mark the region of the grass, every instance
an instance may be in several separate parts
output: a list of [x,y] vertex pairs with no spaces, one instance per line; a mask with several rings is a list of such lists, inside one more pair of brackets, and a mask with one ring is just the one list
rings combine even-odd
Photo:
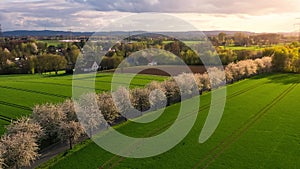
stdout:
[[64,42],[60,42],[59,40],[39,40],[41,41],[36,41],[38,42],[47,43],[47,46],[57,46],[63,43]]
[[[226,46],[226,49],[237,50],[249,50],[258,51],[264,49],[264,47],[254,46],[246,46],[248,47],[240,46]],[[222,48],[224,48],[223,46]]]
[[[70,98],[72,95],[72,80],[73,76],[60,74],[61,75],[50,75],[6,75],[0,76],[0,91],[1,95],[0,100],[0,136],[5,132],[4,126],[9,124],[10,120],[18,118],[25,115],[30,115],[32,107],[37,104],[49,103],[56,103],[64,101],[66,98]],[[96,75],[95,84],[96,92],[110,91],[111,87],[112,73],[100,73]],[[131,82],[131,87],[140,87],[151,82],[152,80],[163,81],[166,77],[155,76],[147,75],[136,75]],[[128,74],[124,75],[116,75],[119,77],[117,82],[121,84],[129,80],[129,78],[133,75]],[[77,80],[81,82],[93,83],[93,78],[89,77],[88,78]]]
[[[300,147],[300,139],[299,124],[300,118],[298,102],[300,98],[299,94],[300,90],[299,81],[300,75],[292,74],[276,74],[268,76],[260,76],[238,82],[232,85],[228,86],[226,106],[222,120],[214,134],[207,142],[200,144],[198,142],[199,135],[208,113],[206,106],[210,104],[210,93],[204,94],[201,98],[201,102],[200,111],[196,122],[190,133],[175,147],[169,151],[158,156],[141,159],[122,158],[114,155],[98,147],[96,144],[89,140],[76,146],[73,150],[69,151],[54,158],[47,163],[43,164],[40,168],[58,168],[62,169],[67,168],[146,168],[201,168],[299,168],[300,164],[300,152],[298,151]],[[146,133],[159,134],[168,128],[176,118],[180,104],[169,106],[162,116],[157,120],[148,124],[139,124],[130,122],[117,126],[117,130],[128,135],[138,137],[142,136]]]
[[[284,44],[279,44],[270,46],[269,45],[263,46],[254,45],[250,46],[226,46],[226,49],[237,50],[249,50],[256,51],[260,51],[266,48],[280,46],[284,46]],[[219,46],[222,47],[224,50],[224,46]]]

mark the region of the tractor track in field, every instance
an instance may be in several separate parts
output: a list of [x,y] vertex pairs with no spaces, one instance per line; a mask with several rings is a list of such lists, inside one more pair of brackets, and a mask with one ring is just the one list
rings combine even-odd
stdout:
[[87,87],[81,86],[75,86],[74,84],[74,87],[71,83],[70,85],[68,84],[55,83],[49,82],[45,82],[29,81],[14,81],[16,82],[20,82],[25,83],[23,82],[28,83],[33,83],[40,84],[49,85],[49,84],[58,86],[71,87],[86,89],[95,89],[99,91],[104,91],[106,90],[100,89]]
[[0,104],[3,105],[16,108],[28,111],[32,111],[32,108],[29,107],[16,104],[3,101],[0,100]]
[[57,94],[50,93],[39,91],[32,90],[28,89],[24,89],[13,87],[6,86],[0,85],[0,88],[12,90],[22,91],[23,92],[34,93],[44,95],[57,97],[67,99],[65,98],[69,98],[68,96]]
[[11,122],[13,120],[17,120],[13,118],[12,118],[2,115],[0,115],[0,119],[4,121]]
[[[111,82],[99,80],[78,80],[76,81],[80,81],[95,82],[99,82],[109,84],[111,85],[113,83]],[[146,85],[134,83],[130,83],[130,85],[142,87],[143,87]],[[125,85],[128,83],[118,82],[114,82],[114,84]]]
[[[227,148],[234,143],[250,128],[259,120],[272,108],[279,102],[288,94],[299,84],[296,83],[294,84],[293,84],[281,93],[275,98],[267,105],[264,107],[257,113],[253,116],[246,122],[240,127],[235,130],[227,137],[211,150],[210,149],[209,153],[194,166],[194,169],[199,167],[205,169],[209,167],[209,165],[219,157]],[[207,161],[208,159],[209,161],[202,167],[200,167],[201,165]]]
[[[266,84],[266,82],[262,82],[262,83],[255,84],[240,90],[227,97],[227,100],[234,98],[247,92],[262,86]],[[114,156],[103,164],[99,169],[103,169],[108,165],[115,159],[119,157],[119,158],[116,162],[112,163],[110,167],[108,168],[113,168],[119,164],[119,163],[125,159],[124,157],[121,157],[117,155],[114,155]],[[164,125],[160,127],[153,130],[152,130],[144,135],[145,137],[150,136],[154,134],[158,133],[164,130],[170,126],[173,122],[175,120],[171,120]],[[205,104],[207,105],[201,106],[203,107],[199,109],[199,112],[209,109],[211,105],[209,104]],[[188,113],[182,118],[178,120],[182,120],[188,117],[194,113],[192,111],[191,113]]]
[[[112,84],[112,82],[110,81],[98,80],[97,77],[79,77],[81,78],[70,79],[68,80],[76,81],[80,81],[95,82],[99,82],[108,84]],[[141,86],[141,87],[145,86],[145,85],[137,83],[130,83],[130,85],[137,86]],[[149,78],[136,78],[134,79],[148,80],[152,80],[149,83],[152,81],[155,81],[155,80],[154,78],[154,80]],[[128,83],[119,82],[115,82],[113,83],[123,85]],[[119,78],[132,78],[130,77],[122,76]],[[156,81],[158,81],[160,80],[156,80]]]

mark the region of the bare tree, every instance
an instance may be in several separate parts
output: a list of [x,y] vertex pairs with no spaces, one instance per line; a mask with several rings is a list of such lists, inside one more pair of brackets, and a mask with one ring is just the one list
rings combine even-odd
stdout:
[[79,122],[71,121],[69,122],[61,122],[60,127],[59,134],[59,138],[63,141],[67,141],[69,144],[71,150],[73,147],[73,145],[84,132],[84,130]]

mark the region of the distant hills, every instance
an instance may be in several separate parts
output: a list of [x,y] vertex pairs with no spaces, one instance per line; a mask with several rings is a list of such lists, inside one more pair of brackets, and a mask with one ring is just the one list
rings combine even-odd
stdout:
[[23,30],[18,30],[14,31],[9,31],[3,32],[3,36],[71,36],[69,35],[76,36],[90,36],[94,33],[92,32],[75,32],[61,31],[57,31],[45,30],[39,31],[31,30],[33,31]]
[[[31,30],[33,31],[23,30],[17,30],[13,31],[9,31],[3,32],[3,36],[90,36],[94,34],[94,32],[79,32],[61,31],[41,30],[42,31]],[[223,32],[230,35],[231,34],[233,34],[237,32],[242,32],[240,31],[203,31],[203,33],[209,36],[216,35],[222,32]],[[96,34],[104,36],[115,35],[129,35],[130,33],[128,32],[119,31],[117,32],[100,32]],[[130,34],[136,34],[145,33],[142,31],[141,31],[130,32],[132,33]],[[192,32],[180,32],[175,34],[183,34],[188,33],[190,34],[194,32]],[[243,32],[249,34],[253,34],[253,32]],[[193,33],[197,34],[196,33],[196,32]],[[198,34],[200,33],[198,32],[197,32]]]
[[[63,31],[39,30],[38,31],[34,30],[29,30],[31,31],[25,30],[17,30],[13,31],[9,31],[3,32],[3,36],[18,36],[22,37],[27,36],[73,36],[91,36],[95,33],[93,32],[77,32]],[[114,32],[97,32],[97,35],[105,36],[116,35],[122,35],[127,36],[129,35],[145,33],[146,32],[140,31],[129,32],[127,31],[116,31]],[[238,32],[242,32],[250,35],[251,34],[257,34],[253,32],[239,31],[231,31],[219,30],[215,30],[213,31],[203,31],[204,34],[208,36],[212,36],[217,35],[222,32],[227,34],[228,35],[232,35]],[[182,35],[191,35],[195,34],[199,35],[200,32],[160,32],[160,34],[164,33]],[[290,35],[295,33],[279,33],[285,35]]]

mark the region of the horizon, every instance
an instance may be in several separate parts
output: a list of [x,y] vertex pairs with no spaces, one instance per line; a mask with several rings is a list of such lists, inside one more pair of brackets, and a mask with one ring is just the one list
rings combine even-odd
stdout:
[[[34,29],[28,30],[17,29],[15,30],[10,30],[4,31],[1,33],[14,32],[22,31],[27,32],[48,32],[46,31],[53,32],[63,32],[68,33],[66,32],[77,33],[93,33],[97,32],[101,33],[118,32],[139,32],[152,33],[151,31],[135,30],[129,31],[123,30],[125,31],[77,31],[59,30],[44,29],[38,30]],[[261,34],[293,34],[293,33],[298,36],[298,34],[299,32],[263,32],[243,31],[239,30],[208,30],[200,31],[199,29],[199,32],[225,32],[223,33],[230,32],[242,32],[246,33]],[[173,33],[177,33],[194,32],[198,32],[196,31],[176,31]],[[161,31],[164,32],[173,32],[171,31]],[[162,33],[158,31],[159,32],[152,32],[155,33]]]

